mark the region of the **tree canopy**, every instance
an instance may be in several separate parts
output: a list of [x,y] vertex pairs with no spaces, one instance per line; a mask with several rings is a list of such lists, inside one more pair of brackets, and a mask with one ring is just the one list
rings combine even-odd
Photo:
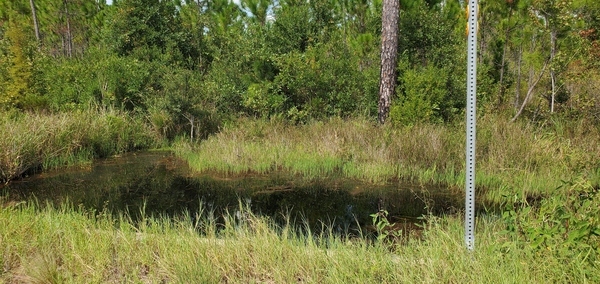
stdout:
[[[176,132],[179,126],[201,120],[240,116],[279,117],[299,123],[334,116],[367,116],[376,120],[379,89],[382,0],[331,0],[315,1],[293,0],[243,0],[237,3],[227,0],[120,0],[108,5],[103,0],[23,1],[0,0],[0,101],[3,109],[14,108],[29,111],[68,111],[91,107],[124,109],[147,116],[151,122]],[[487,0],[480,2],[479,55],[479,107],[486,112],[503,112],[525,116],[559,113],[600,120],[600,59],[600,3],[592,0]],[[401,0],[399,13],[396,79],[397,87],[391,103],[389,122],[402,125],[423,122],[449,122],[462,116],[464,106],[466,29],[465,0]]]

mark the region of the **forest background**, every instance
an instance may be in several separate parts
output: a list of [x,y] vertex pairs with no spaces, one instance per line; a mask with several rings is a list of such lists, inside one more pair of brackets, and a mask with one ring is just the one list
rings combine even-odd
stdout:
[[[332,117],[373,117],[377,111],[380,64],[381,1],[354,0],[290,1],[245,0],[238,5],[228,1],[158,1],[124,0],[108,5],[103,1],[70,0],[58,1],[5,1],[0,1],[0,108],[43,113],[68,112],[85,109],[117,109],[146,117],[156,130],[171,138],[188,131],[192,123],[202,130],[191,133],[195,137],[206,136],[211,127],[238,116],[279,117],[300,123]],[[585,119],[596,125],[600,120],[600,60],[600,4],[590,0],[561,1],[549,0],[487,0],[480,3],[478,74],[478,106],[480,113],[504,113],[512,118],[520,114],[533,121],[542,121],[553,113],[572,119]],[[465,99],[466,2],[450,0],[403,0],[400,11],[396,98],[392,102],[390,121],[402,126],[422,122],[447,123],[463,118]]]

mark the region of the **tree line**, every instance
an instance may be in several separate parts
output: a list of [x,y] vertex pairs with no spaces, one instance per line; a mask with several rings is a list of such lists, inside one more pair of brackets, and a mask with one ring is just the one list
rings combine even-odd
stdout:
[[[74,111],[87,108],[114,108],[145,116],[158,129],[168,136],[191,130],[193,136],[204,135],[200,129],[231,117],[250,116],[287,119],[299,123],[334,116],[378,116],[382,36],[386,31],[381,19],[387,9],[382,0],[242,0],[237,4],[229,0],[116,0],[109,6],[104,0],[0,0],[0,108],[36,112]],[[496,112],[507,114],[514,120],[522,116],[533,119],[556,114],[600,121],[600,2],[592,0],[480,0],[478,74],[478,106],[483,113]],[[395,70],[388,84],[396,85],[387,103],[390,122],[404,125],[422,122],[442,123],[461,118],[464,112],[466,69],[466,0],[400,0],[397,15]]]

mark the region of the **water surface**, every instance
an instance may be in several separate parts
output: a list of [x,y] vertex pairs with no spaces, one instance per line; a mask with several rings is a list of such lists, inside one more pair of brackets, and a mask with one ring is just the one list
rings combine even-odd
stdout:
[[142,215],[174,216],[184,212],[193,213],[202,208],[220,216],[223,212],[236,213],[241,203],[250,207],[254,213],[270,216],[276,220],[283,221],[285,215],[296,221],[307,222],[316,229],[322,224],[345,231],[367,226],[372,223],[370,215],[381,209],[388,210],[392,222],[414,222],[416,218],[426,214],[452,213],[464,206],[460,194],[442,186],[425,186],[397,183],[375,185],[350,179],[336,178],[304,179],[281,172],[264,175],[253,174],[229,175],[192,172],[185,163],[170,152],[153,151],[126,154],[96,161],[89,165],[41,173],[3,186],[3,190],[10,200],[18,201],[35,199],[42,205],[48,203],[56,205],[67,202],[77,207],[100,211],[107,211],[117,214],[125,212],[135,219]]

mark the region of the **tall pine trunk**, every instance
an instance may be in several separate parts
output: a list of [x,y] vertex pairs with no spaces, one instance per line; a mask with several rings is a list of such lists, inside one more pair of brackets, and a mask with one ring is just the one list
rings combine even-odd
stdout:
[[64,12],[66,19],[66,31],[64,47],[66,48],[66,56],[70,58],[71,57],[72,57],[73,44],[72,40],[73,40],[70,22],[70,15],[69,13],[67,0],[63,0],[64,8]]
[[556,74],[553,65],[557,50],[557,34],[556,29],[552,28],[550,33],[551,41],[551,49],[550,60],[551,68],[550,68],[551,86],[550,110],[551,113],[554,113],[555,105],[555,100],[557,91],[556,82]]
[[522,75],[522,69],[523,49],[520,45],[517,51],[517,74],[515,88],[514,110],[518,111],[520,104],[521,85]]
[[31,8],[32,16],[34,27],[35,34],[38,45],[38,49],[41,44],[41,38],[39,28],[39,23],[37,17],[36,9],[35,7],[34,0],[29,0]]
[[391,102],[391,97],[393,96],[396,84],[396,64],[397,58],[398,36],[399,2],[399,0],[383,0],[382,25],[381,48],[381,58],[380,81],[379,95],[378,112],[378,122],[384,124],[388,116]]

